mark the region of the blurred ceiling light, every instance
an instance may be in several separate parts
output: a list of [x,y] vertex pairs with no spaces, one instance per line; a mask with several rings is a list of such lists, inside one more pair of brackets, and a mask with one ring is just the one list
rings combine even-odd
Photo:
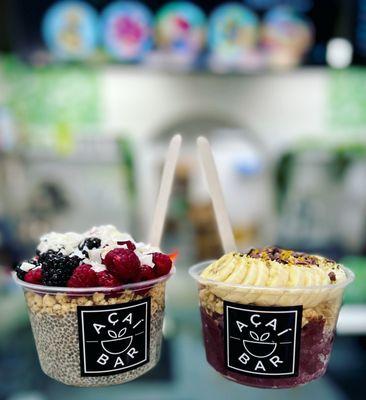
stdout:
[[352,44],[348,40],[341,38],[334,38],[329,41],[327,45],[326,54],[326,59],[329,66],[339,69],[348,67],[352,63],[353,49]]

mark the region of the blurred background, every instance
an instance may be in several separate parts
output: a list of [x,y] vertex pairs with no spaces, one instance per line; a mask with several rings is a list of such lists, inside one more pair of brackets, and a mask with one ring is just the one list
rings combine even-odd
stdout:
[[[249,397],[253,399],[309,399],[313,396],[335,399],[364,399],[362,384],[366,368],[366,0],[269,0],[169,2],[165,1],[121,2],[104,1],[0,0],[0,400],[121,399],[197,400]],[[183,134],[184,146],[178,168],[162,248],[168,252],[179,250],[176,276],[169,282],[167,316],[164,329],[165,341],[160,365],[145,377],[127,385],[100,389],[75,389],[56,383],[41,373],[22,294],[10,280],[11,265],[33,254],[39,236],[48,230],[83,231],[93,225],[110,223],[142,240],[146,239],[168,141],[175,132]],[[327,376],[306,386],[286,391],[266,391],[242,387],[221,378],[205,363],[195,287],[186,270],[199,260],[212,259],[222,254],[209,198],[196,160],[195,137],[204,133],[212,143],[239,249],[271,244],[324,254],[352,268],[358,278],[348,290],[338,326],[338,333]]]

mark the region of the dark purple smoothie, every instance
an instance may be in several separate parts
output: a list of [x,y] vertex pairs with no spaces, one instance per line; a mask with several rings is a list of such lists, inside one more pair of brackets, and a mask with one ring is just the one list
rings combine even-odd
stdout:
[[334,332],[325,329],[325,319],[318,317],[310,320],[301,328],[301,337],[298,376],[282,378],[264,378],[249,376],[242,373],[237,373],[227,369],[225,361],[225,348],[223,315],[218,313],[208,314],[204,307],[200,307],[201,314],[204,340],[207,360],[214,369],[229,379],[241,384],[264,388],[288,388],[304,384],[321,376],[325,373],[331,350],[334,338]]

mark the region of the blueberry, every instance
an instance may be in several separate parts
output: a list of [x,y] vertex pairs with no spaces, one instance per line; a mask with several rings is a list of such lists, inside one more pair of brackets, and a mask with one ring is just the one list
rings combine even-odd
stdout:
[[93,237],[85,239],[79,246],[79,249],[82,250],[86,247],[86,248],[90,250],[92,249],[96,249],[100,248],[101,244],[101,239],[99,238]]

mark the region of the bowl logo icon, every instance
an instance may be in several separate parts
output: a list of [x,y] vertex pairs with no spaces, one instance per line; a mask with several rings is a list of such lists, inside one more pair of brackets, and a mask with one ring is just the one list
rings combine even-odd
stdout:
[[265,332],[259,337],[257,333],[253,331],[250,331],[249,334],[252,340],[243,339],[243,345],[247,352],[251,355],[258,358],[264,358],[268,357],[274,353],[277,347],[277,342],[265,342],[270,336],[270,332]]
[[224,319],[226,366],[230,370],[252,376],[265,377],[297,376],[298,371],[302,310],[302,306],[282,307],[265,307],[250,305],[243,305],[224,301]]
[[127,329],[126,327],[121,329],[118,333],[112,330],[108,330],[107,332],[111,339],[101,341],[101,345],[106,352],[114,355],[121,354],[128,350],[132,343],[133,335],[125,336]]
[[150,345],[150,315],[151,309],[150,302],[151,298],[145,298],[140,300],[116,305],[96,306],[78,306],[78,313],[79,339],[81,376],[98,376],[115,374],[131,370],[145,364],[149,361]]

